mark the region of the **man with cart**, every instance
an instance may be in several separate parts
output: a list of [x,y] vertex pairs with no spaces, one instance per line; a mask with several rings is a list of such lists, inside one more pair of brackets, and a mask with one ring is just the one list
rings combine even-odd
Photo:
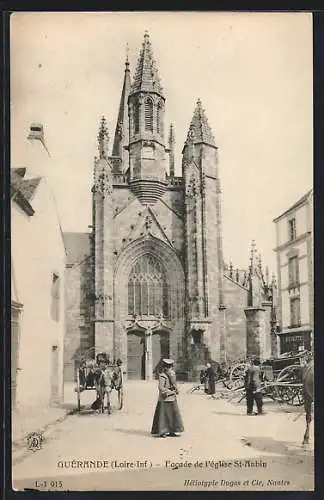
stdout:
[[261,389],[261,381],[260,360],[256,358],[252,360],[251,364],[247,370],[245,376],[246,404],[247,402],[247,415],[253,415],[253,407],[255,401],[257,408],[257,413],[254,413],[254,415],[264,415],[265,413],[263,410],[263,401]]

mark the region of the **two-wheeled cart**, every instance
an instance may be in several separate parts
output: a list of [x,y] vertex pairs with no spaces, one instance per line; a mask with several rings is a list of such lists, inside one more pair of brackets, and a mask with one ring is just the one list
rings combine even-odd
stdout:
[[100,393],[99,389],[99,385],[103,372],[108,366],[112,373],[112,382],[111,386],[112,404],[116,409],[120,410],[123,408],[124,398],[124,383],[122,366],[118,363],[110,363],[108,356],[103,353],[99,353],[95,358],[94,353],[94,349],[91,348],[81,353],[80,352],[76,361],[76,381],[75,390],[77,398],[77,411],[81,412],[81,394],[85,391],[94,391],[98,399]]

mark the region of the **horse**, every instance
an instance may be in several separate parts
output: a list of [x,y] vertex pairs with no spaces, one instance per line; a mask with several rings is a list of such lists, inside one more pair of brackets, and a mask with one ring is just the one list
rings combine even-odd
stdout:
[[309,432],[310,424],[312,420],[312,404],[314,400],[314,364],[313,359],[307,363],[304,369],[303,374],[303,387],[304,407],[306,415],[306,428],[303,439],[303,444],[309,444]]

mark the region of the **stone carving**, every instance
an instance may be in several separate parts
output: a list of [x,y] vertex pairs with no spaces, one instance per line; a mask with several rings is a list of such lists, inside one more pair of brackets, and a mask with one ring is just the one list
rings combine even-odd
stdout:
[[107,195],[111,195],[113,190],[109,174],[105,168],[101,170],[101,172],[96,175],[95,178],[93,190],[96,193],[98,193],[104,196]]
[[198,193],[197,184],[197,180],[194,174],[193,173],[188,183],[186,191],[186,195],[190,198],[194,198]]
[[123,123],[120,121],[119,120],[117,127],[117,134],[121,139],[123,136]]
[[109,135],[107,129],[105,117],[102,117],[99,130],[98,137],[98,145],[99,157],[102,158],[108,158]]
[[187,141],[188,142],[193,143],[195,139],[195,133],[193,125],[192,127],[191,125],[188,132]]
[[201,178],[201,187],[204,192],[206,188],[206,174],[204,173],[202,173]]
[[150,230],[153,222],[151,217],[148,215],[147,217],[146,215],[145,222],[145,228],[147,232]]
[[153,331],[162,330],[170,330],[168,323],[164,321],[163,317],[157,318],[147,319],[143,320],[141,316],[135,316],[133,320],[125,323],[124,325],[126,330],[132,330],[138,328],[145,331],[145,335],[152,335]]

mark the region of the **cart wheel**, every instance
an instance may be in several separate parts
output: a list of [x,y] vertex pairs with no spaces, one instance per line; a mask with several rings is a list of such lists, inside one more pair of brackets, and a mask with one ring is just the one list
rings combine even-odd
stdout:
[[123,407],[123,387],[119,388],[118,393],[118,397],[119,409],[120,411]]
[[244,380],[246,371],[248,367],[247,363],[243,362],[235,364],[230,371],[229,384],[226,385],[228,385],[230,389],[236,389],[240,387],[244,386]]
[[277,382],[283,382],[287,383],[287,386],[279,386],[278,391],[282,401],[291,406],[302,406],[304,403],[302,385],[302,369],[300,365],[291,365],[284,368],[279,374],[277,378]]

